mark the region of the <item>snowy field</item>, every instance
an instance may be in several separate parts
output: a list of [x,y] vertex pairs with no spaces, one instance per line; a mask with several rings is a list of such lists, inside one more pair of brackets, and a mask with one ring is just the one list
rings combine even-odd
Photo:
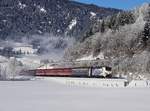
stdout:
[[148,88],[132,88],[134,89],[128,88],[91,88],[67,86],[50,81],[39,80],[37,81],[0,81],[0,111],[150,111],[150,89]]

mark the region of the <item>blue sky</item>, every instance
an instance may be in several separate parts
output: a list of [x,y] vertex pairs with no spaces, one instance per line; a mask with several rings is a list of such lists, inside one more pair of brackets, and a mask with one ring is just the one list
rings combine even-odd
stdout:
[[77,1],[85,3],[87,3],[92,4],[90,3],[95,4],[101,6],[115,8],[124,9],[125,10],[132,9],[137,6],[139,6],[144,3],[146,3],[144,2],[150,3],[150,0],[75,0]]

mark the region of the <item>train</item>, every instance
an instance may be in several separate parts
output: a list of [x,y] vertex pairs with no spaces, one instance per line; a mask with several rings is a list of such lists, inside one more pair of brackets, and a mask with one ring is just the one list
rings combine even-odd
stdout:
[[111,67],[102,66],[99,66],[95,67],[60,67],[46,68],[42,68],[42,67],[32,70],[25,71],[23,72],[25,76],[25,73],[30,75],[37,76],[42,76],[49,77],[47,76],[52,77],[50,76],[55,77],[95,77],[99,78],[97,77],[104,78],[111,78],[112,76]]

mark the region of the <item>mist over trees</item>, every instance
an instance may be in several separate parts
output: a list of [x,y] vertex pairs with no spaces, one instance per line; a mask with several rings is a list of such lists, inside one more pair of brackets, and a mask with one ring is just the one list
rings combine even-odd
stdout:
[[121,12],[117,14],[98,21],[94,25],[85,36],[85,40],[81,42],[76,43],[75,45],[67,50],[66,53],[65,57],[71,59],[75,59],[90,55],[96,56],[101,53],[104,55],[104,58],[110,61],[112,65],[114,74],[123,74],[128,76],[132,78],[135,78],[150,77],[150,4],[143,4],[142,6],[135,9],[134,10],[125,12]]

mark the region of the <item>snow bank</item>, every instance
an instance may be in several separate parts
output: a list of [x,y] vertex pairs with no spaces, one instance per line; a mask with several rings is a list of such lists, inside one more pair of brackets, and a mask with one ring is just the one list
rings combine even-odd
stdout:
[[124,79],[108,79],[92,78],[74,78],[66,77],[68,78],[64,77],[46,77],[42,79],[44,80],[48,80],[63,84],[70,86],[74,86],[87,87],[107,88],[119,88],[123,87],[121,88],[125,87],[126,80]]
[[150,81],[146,80],[132,80],[127,87],[132,88],[138,88],[149,87],[150,89]]
[[148,80],[133,80],[130,82],[129,82],[125,79],[109,79],[101,78],[103,79],[99,78],[80,78],[64,77],[36,77],[36,80],[45,80],[52,81],[62,84],[64,84],[68,86],[73,86],[88,87],[104,88],[150,88],[150,81]]

